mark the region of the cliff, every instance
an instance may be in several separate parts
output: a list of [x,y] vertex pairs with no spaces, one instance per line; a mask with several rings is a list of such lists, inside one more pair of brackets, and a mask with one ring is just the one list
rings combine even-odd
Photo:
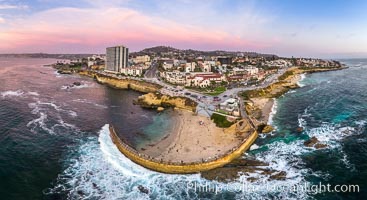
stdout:
[[107,76],[93,72],[89,71],[82,71],[78,74],[94,78],[98,83],[106,85],[113,88],[120,89],[129,89],[145,93],[154,92],[155,92],[159,91],[162,87],[160,85],[143,81],[126,78],[122,79],[114,78],[116,77]]
[[187,110],[195,112],[198,104],[194,101],[188,98],[184,97],[178,97],[176,96],[174,97],[157,93],[149,93],[139,97],[137,101],[134,103],[141,105],[142,107],[149,108],[153,108],[155,109],[159,107],[173,107],[185,110]]

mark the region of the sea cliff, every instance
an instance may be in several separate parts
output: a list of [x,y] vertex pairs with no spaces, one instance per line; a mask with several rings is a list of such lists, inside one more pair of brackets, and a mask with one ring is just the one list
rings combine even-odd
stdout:
[[131,79],[126,77],[127,78],[117,78],[110,76],[108,76],[90,71],[82,71],[78,74],[94,78],[98,83],[106,85],[113,88],[120,89],[129,89],[145,93],[155,92],[159,91],[162,87],[160,85],[144,81]]

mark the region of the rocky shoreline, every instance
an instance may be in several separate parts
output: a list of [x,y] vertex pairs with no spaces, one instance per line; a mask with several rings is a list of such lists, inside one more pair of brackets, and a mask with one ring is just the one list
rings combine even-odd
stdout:
[[163,87],[157,84],[143,81],[139,80],[131,79],[127,77],[121,78],[116,78],[111,76],[107,76],[102,74],[91,71],[81,71],[77,74],[90,77],[95,79],[97,83],[103,84],[116,89],[130,89],[136,91],[146,93],[157,92]]
[[259,133],[267,133],[272,131],[274,129],[268,123],[271,110],[268,106],[272,107],[274,103],[272,100],[278,98],[292,89],[296,89],[300,87],[298,84],[302,74],[322,72],[332,71],[345,69],[347,67],[342,67],[324,68],[326,67],[318,68],[312,68],[292,67],[287,70],[283,75],[279,77],[277,82],[273,83],[267,87],[259,89],[246,91],[240,94],[245,101],[245,108],[246,112],[249,116],[253,118],[259,128]]

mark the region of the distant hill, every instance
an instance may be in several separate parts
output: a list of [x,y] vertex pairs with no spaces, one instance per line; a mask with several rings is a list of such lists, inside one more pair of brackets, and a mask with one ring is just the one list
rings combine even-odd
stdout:
[[258,57],[273,57],[278,58],[278,56],[273,54],[264,54],[255,52],[251,52],[229,51],[219,50],[209,51],[205,51],[189,49],[183,50],[167,46],[157,46],[155,47],[147,48],[140,51],[131,53],[132,56],[143,55],[160,55],[164,54],[165,55],[170,54],[174,55],[199,56],[239,56]]

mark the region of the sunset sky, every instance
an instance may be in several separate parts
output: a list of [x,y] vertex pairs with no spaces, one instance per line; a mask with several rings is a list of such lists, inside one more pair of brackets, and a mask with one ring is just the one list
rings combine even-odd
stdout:
[[0,53],[32,53],[36,52],[55,53],[104,53],[106,46],[123,44],[129,47],[131,51],[137,51],[147,47],[165,45],[183,49],[189,48],[203,50],[227,50],[254,51],[264,53],[274,53],[281,56],[299,56],[328,58],[353,57],[367,57],[367,1],[347,0],[320,1],[310,0],[201,0],[113,0],[106,1],[100,0],[0,0]]

